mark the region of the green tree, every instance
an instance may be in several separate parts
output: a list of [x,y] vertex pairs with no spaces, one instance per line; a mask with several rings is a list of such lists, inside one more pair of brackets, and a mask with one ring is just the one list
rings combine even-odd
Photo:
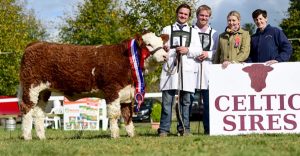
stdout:
[[118,43],[122,40],[129,37],[129,33],[126,31],[126,27],[123,27],[122,18],[121,16],[124,12],[121,7],[121,3],[117,0],[101,0],[103,1],[95,0],[86,0],[82,5],[78,5],[78,15],[74,18],[70,16],[69,17],[65,17],[66,23],[63,27],[62,25],[59,35],[62,41],[62,42],[66,42],[74,44],[86,45],[105,44],[109,44]]
[[[127,25],[133,33],[137,33],[142,31],[142,30],[146,28],[147,29],[158,34],[159,34],[163,27],[174,23],[176,18],[176,9],[180,4],[185,3],[190,4],[192,8],[192,10],[195,3],[196,2],[190,1],[192,2],[188,2],[181,0],[146,0],[148,1],[142,0],[128,0],[125,4],[125,6],[129,9],[124,17],[127,22]],[[194,13],[191,14],[194,15]]]
[[248,31],[249,31],[250,35],[254,34],[256,29],[256,28],[255,24],[251,23],[245,23],[242,28]]
[[0,95],[15,95],[17,87],[19,83],[19,69],[20,59],[22,55],[23,51],[27,44],[35,40],[43,39],[47,36],[39,21],[35,18],[32,11],[28,11],[24,9],[24,5],[18,1],[14,0],[1,0],[0,3]]
[[300,20],[300,1],[298,0],[290,0],[290,6],[288,10],[287,17],[288,18],[283,19],[281,24],[280,25],[280,26],[289,39],[293,39],[291,40],[293,48],[293,53],[291,59],[291,61],[300,61]]

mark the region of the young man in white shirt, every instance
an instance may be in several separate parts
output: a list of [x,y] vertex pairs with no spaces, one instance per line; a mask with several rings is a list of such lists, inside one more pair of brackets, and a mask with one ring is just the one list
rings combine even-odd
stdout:
[[197,22],[193,27],[199,31],[199,37],[201,45],[203,50],[200,56],[197,57],[196,60],[198,68],[198,72],[196,80],[197,83],[196,88],[196,93],[198,92],[200,95],[200,101],[198,102],[203,102],[204,108],[203,120],[204,132],[205,134],[209,134],[209,99],[208,80],[208,76],[209,72],[208,68],[209,64],[212,64],[212,59],[215,52],[217,48],[218,40],[219,36],[216,30],[212,28],[209,24],[209,21],[211,17],[212,12],[210,7],[206,5],[203,5],[199,6],[196,12]]
[[196,85],[196,79],[197,69],[195,59],[202,51],[201,45],[199,41],[199,37],[198,33],[195,29],[188,25],[188,21],[191,16],[191,9],[189,5],[185,4],[181,4],[176,11],[176,21],[174,24],[164,27],[161,34],[168,34],[170,37],[169,41],[165,45],[169,55],[168,61],[163,65],[162,70],[160,82],[160,88],[162,92],[162,111],[161,116],[160,127],[158,131],[159,136],[167,136],[170,132],[171,121],[172,115],[172,106],[174,102],[176,93],[180,94],[179,95],[179,107],[177,117],[178,121],[177,128],[178,134],[183,135],[190,135],[189,109],[191,102],[191,95],[194,94],[195,89]]

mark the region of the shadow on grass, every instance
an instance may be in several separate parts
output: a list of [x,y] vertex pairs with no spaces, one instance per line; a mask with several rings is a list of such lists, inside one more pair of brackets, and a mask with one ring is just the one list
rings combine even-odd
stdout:
[[[61,129],[58,130],[48,129],[46,131],[46,140],[53,140],[51,141],[60,140],[83,140],[104,139],[111,139],[110,133],[109,129],[108,131],[83,131],[85,130],[77,131],[65,131]],[[135,124],[135,136],[134,138],[144,137],[155,138],[160,138],[158,135],[157,130],[151,129],[151,127],[149,123],[145,123],[139,124]],[[22,132],[20,128],[18,128],[14,131],[10,132],[9,131],[5,131],[4,128],[0,130],[0,141],[19,141],[24,140],[22,136]],[[127,134],[124,127],[120,127],[120,138],[130,138]],[[173,130],[171,132],[167,137],[178,137],[176,132],[176,128],[172,127]],[[39,139],[36,135],[36,133],[34,129],[32,131],[33,141],[39,141]],[[203,133],[197,134],[199,133],[194,132],[192,137],[205,136]]]

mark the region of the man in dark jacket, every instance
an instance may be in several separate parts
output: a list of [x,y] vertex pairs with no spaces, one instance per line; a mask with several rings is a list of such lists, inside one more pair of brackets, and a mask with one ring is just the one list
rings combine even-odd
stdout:
[[292,46],[283,32],[283,31],[275,27],[270,26],[267,22],[268,18],[267,17],[267,13],[265,10],[257,9],[252,13],[252,17],[257,27],[257,30],[255,34],[251,36],[251,48],[249,57],[247,61],[248,62],[265,62],[267,66],[278,62],[284,62],[289,61],[289,59],[292,53]]

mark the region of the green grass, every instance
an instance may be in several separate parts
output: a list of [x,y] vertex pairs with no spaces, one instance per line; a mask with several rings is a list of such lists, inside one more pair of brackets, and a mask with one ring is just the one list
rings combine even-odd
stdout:
[[86,156],[91,155],[142,155],[165,156],[169,155],[176,156],[188,156],[193,155],[197,156],[202,155],[222,156],[231,155],[235,156],[246,155],[252,156],[261,155],[268,155],[272,156],[277,155],[283,156],[296,155],[294,156],[300,155],[300,141],[299,134],[275,134],[253,135],[227,136],[211,136],[203,135],[202,125],[200,128],[200,133],[198,136],[198,122],[191,123],[193,136],[183,137],[177,137],[176,132],[175,123],[172,124],[172,135],[164,138],[158,137],[156,131],[151,129],[149,123],[141,123],[135,124],[137,137],[131,138],[127,137],[124,128],[121,128],[121,138],[117,139],[111,139],[109,131],[68,131],[47,129],[46,134],[48,139],[46,140],[39,141],[33,131],[34,140],[29,141],[20,140],[21,132],[20,128],[11,132],[5,131],[3,126],[0,126],[0,155],[7,156],[12,155],[16,156],[31,155],[41,156],[46,155],[61,155],[66,156],[70,155],[74,156],[78,155],[82,155]]

